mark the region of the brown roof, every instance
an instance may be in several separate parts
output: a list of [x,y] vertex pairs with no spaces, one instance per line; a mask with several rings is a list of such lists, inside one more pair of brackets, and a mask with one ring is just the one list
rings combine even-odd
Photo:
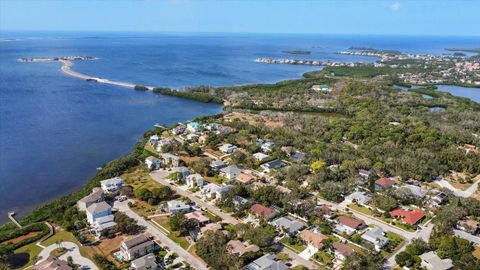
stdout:
[[307,230],[303,230],[299,235],[302,240],[315,247],[319,249],[321,249],[323,246],[323,241],[324,241],[329,238],[328,237],[320,233],[314,233],[313,231]]
[[198,221],[200,223],[204,223],[209,221],[209,218],[202,214],[203,213],[199,211],[195,211],[195,212],[185,214],[185,217],[188,219],[194,219]]
[[49,256],[48,258],[40,262],[36,265],[32,267],[32,270],[72,270],[72,269],[68,264],[66,261],[64,261],[52,256]]
[[339,253],[346,257],[347,256],[351,255],[351,254],[355,253],[355,250],[352,248],[342,243],[338,242],[334,242],[332,245],[333,249]]
[[381,178],[377,180],[376,179],[375,184],[379,185],[383,187],[388,187],[392,185],[393,185],[394,182],[388,178]]
[[266,219],[269,219],[273,217],[276,212],[276,210],[272,208],[267,207],[260,204],[255,204],[251,206],[252,207],[248,210],[252,213],[257,216],[262,217]]
[[230,254],[241,256],[246,253],[249,252],[255,252],[259,251],[259,247],[255,245],[248,242],[242,242],[238,240],[230,240],[227,244],[227,248]]
[[236,177],[237,182],[238,181],[244,183],[248,183],[256,179],[255,178],[255,177],[251,175],[244,173],[242,173],[240,174]]
[[354,219],[346,216],[340,216],[339,219],[339,223],[343,225],[351,228],[356,229],[361,226],[364,225],[364,222],[361,220]]
[[139,235],[131,236],[123,240],[123,242],[126,246],[129,249],[137,245],[139,245],[142,243],[151,241],[143,234],[137,234]]

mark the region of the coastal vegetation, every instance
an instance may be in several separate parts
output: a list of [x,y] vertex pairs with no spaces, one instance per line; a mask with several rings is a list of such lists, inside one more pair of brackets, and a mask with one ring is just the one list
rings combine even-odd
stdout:
[[141,91],[146,91],[149,89],[145,86],[141,85],[136,85],[134,88],[134,90]]
[[203,88],[208,89],[208,87],[198,87],[198,89],[202,89],[202,90],[198,91],[197,90],[187,89],[183,91],[175,90],[168,88],[154,88],[153,92],[159,94],[167,95],[172,96],[183,98],[190,99],[206,103],[217,103],[221,104],[223,102],[221,98],[205,93],[201,92],[203,91]]

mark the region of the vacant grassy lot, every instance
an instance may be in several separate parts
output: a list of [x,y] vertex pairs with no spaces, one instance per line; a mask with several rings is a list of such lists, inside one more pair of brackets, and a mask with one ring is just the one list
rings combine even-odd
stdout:
[[163,187],[161,186],[164,186],[157,182],[152,179],[147,171],[146,171],[141,167],[136,167],[132,169],[125,173],[120,176],[125,181],[126,185],[128,185],[132,186],[134,190],[141,188],[153,189],[154,188]]
[[164,231],[166,230],[170,233],[165,232],[166,235],[172,240],[181,246],[182,248],[187,249],[190,245],[190,244],[186,238],[187,237],[181,236],[177,236],[176,232],[173,232],[169,224],[169,217],[167,216],[163,216],[161,217],[157,217],[152,219],[153,221],[157,223],[158,224],[153,223],[158,227],[158,225],[160,225],[163,232]]

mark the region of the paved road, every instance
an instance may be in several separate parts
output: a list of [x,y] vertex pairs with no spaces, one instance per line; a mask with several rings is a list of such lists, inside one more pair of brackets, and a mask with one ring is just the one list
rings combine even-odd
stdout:
[[472,196],[473,193],[477,190],[478,186],[480,183],[480,177],[478,177],[479,179],[467,189],[465,190],[461,190],[454,187],[447,181],[442,179],[443,180],[437,180],[433,182],[445,188],[446,188],[450,190],[457,196],[466,198]]
[[205,264],[195,257],[189,253],[184,249],[168,237],[157,228],[153,225],[148,222],[140,216],[131,210],[128,206],[128,201],[121,202],[115,201],[114,206],[116,208],[120,211],[124,213],[128,216],[136,220],[138,224],[145,227],[147,231],[166,246],[168,246],[170,250],[176,253],[183,259],[187,262],[194,268],[200,270],[206,270],[207,268]]
[[455,229],[454,232],[455,235],[462,238],[467,240],[473,243],[480,245],[480,237],[476,236],[473,235],[463,231]]
[[98,270],[98,268],[92,261],[87,258],[84,257],[80,254],[79,247],[75,244],[71,242],[61,242],[60,245],[54,244],[48,246],[41,251],[39,255],[42,259],[40,261],[45,259],[48,258],[51,252],[60,246],[66,248],[67,252],[63,255],[59,257],[59,258],[63,260],[67,260],[67,257],[71,256],[72,257],[75,264],[78,264],[82,266],[86,266],[90,268],[88,269],[94,270]]
[[240,223],[239,220],[224,212],[215,206],[207,203],[193,195],[193,194],[186,191],[182,189],[175,185],[171,185],[165,178],[170,172],[160,170],[150,173],[150,176],[156,181],[164,185],[169,186],[175,191],[182,196],[187,197],[194,202],[199,206],[204,207],[214,214],[220,217],[225,221],[234,225]]

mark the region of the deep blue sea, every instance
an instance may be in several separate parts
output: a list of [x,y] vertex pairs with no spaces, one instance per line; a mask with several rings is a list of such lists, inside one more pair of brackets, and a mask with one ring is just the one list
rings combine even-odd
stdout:
[[[201,115],[219,113],[222,108],[217,105],[207,104],[118,87],[91,83],[65,75],[61,72],[59,63],[20,63],[15,60],[21,57],[45,57],[75,55],[88,55],[98,57],[95,61],[75,62],[73,69],[94,76],[140,84],[178,88],[200,85],[222,86],[255,83],[269,83],[298,77],[306,71],[319,69],[314,67],[255,63],[255,57],[277,57],[345,61],[376,61],[372,57],[338,56],[335,52],[355,46],[402,50],[407,52],[441,54],[449,47],[480,47],[480,37],[402,37],[356,36],[220,34],[90,33],[42,32],[2,32],[0,43],[0,223],[4,221],[8,210],[15,210],[22,214],[39,204],[66,194],[80,187],[95,173],[95,169],[110,160],[129,152],[145,130],[151,128],[155,123],[170,124],[191,119]],[[281,50],[310,50],[312,55],[288,55]]]

